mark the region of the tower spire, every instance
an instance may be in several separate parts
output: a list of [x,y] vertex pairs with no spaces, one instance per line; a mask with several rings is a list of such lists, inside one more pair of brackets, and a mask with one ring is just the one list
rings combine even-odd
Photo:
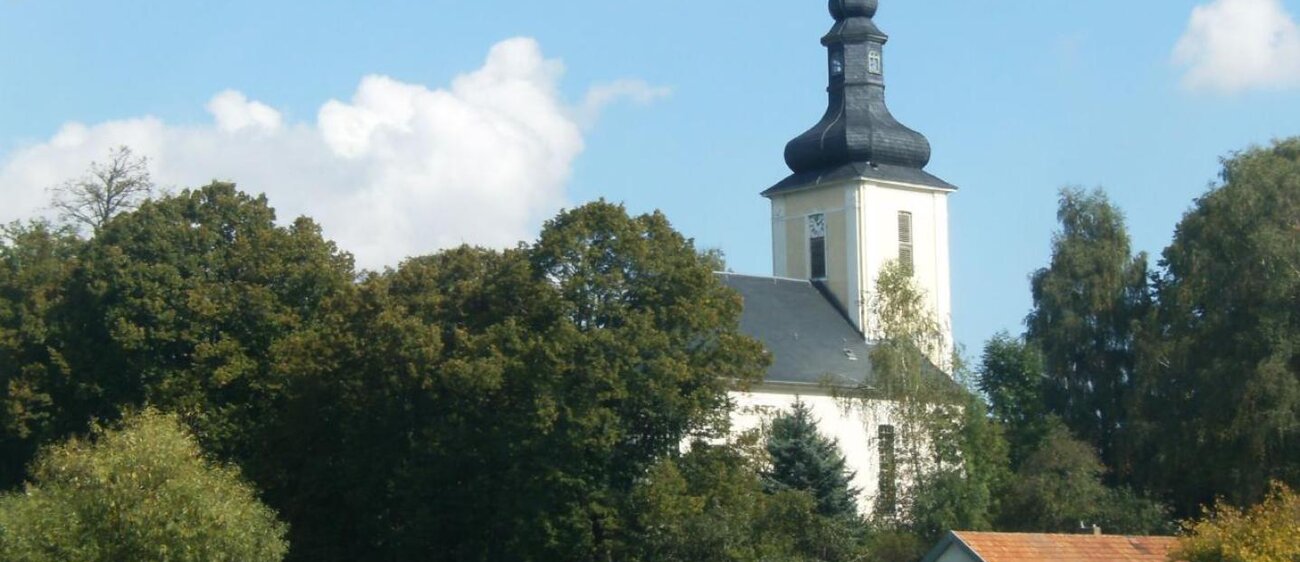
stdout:
[[930,144],[923,135],[902,125],[890,114],[884,99],[885,86],[883,48],[889,38],[872,21],[878,6],[878,0],[829,0],[829,10],[836,23],[821,41],[828,51],[829,101],[825,116],[812,128],[787,144],[784,159],[794,174],[764,192],[764,196],[833,181],[864,178],[894,181],[943,189],[956,189],[949,184],[925,172],[924,168],[930,160]]

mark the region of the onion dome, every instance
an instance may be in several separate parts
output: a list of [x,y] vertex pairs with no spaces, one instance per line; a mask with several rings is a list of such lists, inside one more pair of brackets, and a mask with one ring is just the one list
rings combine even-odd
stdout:
[[830,0],[829,6],[832,17],[838,22],[850,17],[861,17],[870,18],[874,17],[878,4],[877,0]]
[[829,10],[836,23],[821,42],[828,49],[829,101],[825,115],[814,127],[788,143],[785,152],[786,163],[795,174],[763,194],[803,188],[809,185],[860,177],[895,181],[945,189],[956,188],[922,170],[930,162],[931,150],[928,140],[921,134],[899,123],[886,108],[883,48],[888,38],[872,21],[877,9],[879,0],[829,0]]

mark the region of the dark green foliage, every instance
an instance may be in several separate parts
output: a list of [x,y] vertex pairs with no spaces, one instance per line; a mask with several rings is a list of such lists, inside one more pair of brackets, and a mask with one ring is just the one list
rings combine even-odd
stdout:
[[928,544],[913,532],[890,528],[880,528],[872,531],[867,541],[868,560],[880,562],[919,562],[933,544]]
[[934,450],[942,462],[934,470],[923,473],[913,489],[910,511],[906,521],[907,527],[926,544],[932,544],[950,530],[984,531],[994,529],[995,520],[1001,507],[1001,495],[1009,480],[1007,443],[1001,427],[988,416],[985,405],[971,393],[965,397],[950,426],[936,433]]
[[970,379],[957,353],[950,358],[942,356],[948,350],[939,324],[932,316],[922,294],[904,269],[893,263],[881,272],[872,301],[873,314],[880,320],[878,338],[870,359],[880,389],[870,389],[859,397],[866,400],[886,398],[891,401],[884,408],[896,433],[898,481],[913,485],[900,487],[896,512],[877,506],[874,518],[880,559],[914,559],[919,556],[916,545],[930,543],[951,529],[983,530],[991,528],[998,509],[998,494],[1007,479],[1007,445],[1002,430],[977,395],[962,384]]
[[1141,396],[1143,446],[1152,461],[1143,481],[1150,487],[1170,495],[1182,515],[1191,516],[1219,495],[1239,506],[1262,500],[1272,480],[1300,486],[1300,139],[1291,139],[1234,155],[1223,163],[1222,184],[1200,198],[1179,224],[1172,244],[1163,253],[1164,272],[1157,284],[1160,306],[1159,331],[1148,340]]
[[1060,423],[1050,424],[1046,435],[1034,452],[1027,457],[1018,469],[1007,488],[999,523],[1003,529],[1033,532],[1077,532],[1081,526],[1099,525],[1108,534],[1167,534],[1173,530],[1163,506],[1141,498],[1124,488],[1109,488],[1102,481],[1105,468],[1090,444],[1072,437]]
[[1048,413],[1044,394],[1044,373],[1041,353],[1022,339],[1014,338],[1005,333],[999,333],[985,344],[978,373],[977,385],[989,400],[991,414],[1006,430],[1011,466],[1018,467],[1043,439],[1047,433],[1051,417]]
[[58,401],[68,409],[67,430],[75,431],[92,418],[113,419],[123,407],[146,404],[181,413],[205,447],[224,459],[237,460],[254,479],[264,484],[276,469],[275,450],[265,447],[287,402],[285,391],[291,381],[276,365],[285,359],[278,349],[294,332],[312,326],[326,298],[350,291],[353,279],[351,259],[322,238],[318,227],[308,219],[298,219],[287,227],[278,226],[266,199],[238,192],[232,184],[216,183],[142,205],[138,211],[121,215],[103,226],[85,248],[65,287],[58,320],[69,329],[53,345],[63,352],[73,385]]
[[707,261],[658,214],[629,217],[621,207],[601,202],[567,212],[548,222],[537,244],[503,252],[463,248],[413,260],[361,283],[356,296],[327,303],[322,325],[298,333],[282,350],[295,397],[278,457],[293,473],[270,493],[291,520],[295,559],[549,560],[602,559],[611,556],[626,540],[628,495],[652,466],[675,453],[685,438],[723,435],[726,427],[727,385],[755,380],[765,365],[759,344],[738,334],[739,299],[716,280]]
[[740,302],[711,272],[716,260],[702,255],[659,214],[629,217],[621,207],[599,202],[563,214],[547,224],[538,243],[503,252],[463,248],[409,261],[397,269],[357,280],[351,264],[306,218],[281,228],[265,199],[250,197],[223,183],[150,202],[107,222],[85,243],[41,225],[10,228],[0,251],[0,450],[5,451],[1,476],[14,486],[38,445],[87,430],[93,419],[114,419],[124,410],[144,404],[179,413],[207,450],[239,464],[290,523],[294,560],[419,559],[478,560],[588,559],[608,556],[626,541],[628,496],[650,467],[676,453],[684,438],[722,436],[728,422],[726,389],[758,378],[766,363],[760,346],[737,332]]
[[1061,230],[1054,236],[1051,265],[1035,273],[1032,278],[1033,310],[1027,319],[1027,340],[1042,352],[1046,376],[1043,391],[1049,411],[1059,417],[1072,432],[1098,449],[1107,465],[1124,469],[1120,456],[1136,362],[1135,344],[1137,329],[1151,307],[1145,255],[1132,256],[1123,216],[1100,190],[1090,192],[1074,189],[1062,190],[1058,216]]
[[13,224],[0,229],[0,490],[14,487],[22,481],[26,464],[35,454],[38,445],[60,435],[68,425],[83,425],[86,420],[77,412],[70,412],[67,401],[75,387],[63,352],[55,343],[66,329],[56,317],[69,276],[78,262],[76,257],[83,243],[70,232],[37,222],[29,224]]
[[677,459],[667,459],[654,466],[632,494],[631,544],[615,559],[650,562],[764,561],[769,560],[825,562],[860,560],[864,554],[863,529],[854,518],[821,516],[816,512],[816,500],[806,492],[786,490],[771,494],[765,492],[755,464],[734,447],[696,443],[688,453]]
[[779,413],[771,422],[771,431],[766,448],[772,459],[772,465],[765,475],[765,484],[770,491],[798,490],[810,493],[816,500],[818,513],[825,516],[853,518],[857,514],[856,491],[850,484],[854,474],[846,467],[846,460],[835,441],[821,435],[817,428],[818,421],[804,402],[796,401],[792,411]]
[[126,560],[145,562],[271,562],[281,560],[286,552],[285,528],[272,511],[257,501],[255,490],[243,481],[237,471],[205,461],[198,446],[175,418],[150,411],[127,418],[119,429],[96,428],[92,440],[77,439],[45,449],[32,466],[32,481],[23,492],[0,496],[0,558],[12,562],[114,562]]

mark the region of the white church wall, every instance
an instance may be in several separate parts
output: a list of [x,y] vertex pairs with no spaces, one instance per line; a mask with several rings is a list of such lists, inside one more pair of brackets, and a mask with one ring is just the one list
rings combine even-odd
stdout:
[[[951,315],[952,311],[949,260],[948,191],[877,182],[864,182],[861,187],[862,203],[859,210],[864,239],[862,260],[860,264],[864,295],[874,290],[873,285],[886,263],[899,257],[898,213],[902,211],[911,212],[913,228],[914,278],[918,287],[923,290],[937,318],[947,329],[946,342],[951,346]],[[869,324],[866,333],[871,333],[876,326]]]
[[[836,184],[774,196],[772,202],[773,254],[774,276],[807,280],[809,276],[807,220],[810,215],[821,214],[826,217],[827,282],[831,291],[859,329],[868,334],[875,329],[867,315],[868,299],[876,279],[886,263],[899,257],[898,215],[901,210],[912,214],[914,274],[918,287],[924,291],[937,318],[951,332],[951,290],[948,191],[887,182],[862,180],[855,182]],[[949,332],[947,339],[950,347],[953,341]]]
[[865,514],[870,512],[879,489],[880,455],[878,444],[879,426],[893,424],[883,403],[855,401],[851,404],[832,395],[824,388],[813,385],[777,385],[767,384],[755,388],[748,392],[732,392],[731,397],[735,404],[732,416],[733,431],[737,433],[761,428],[765,434],[771,420],[779,413],[791,411],[796,401],[803,401],[819,421],[819,429],[824,436],[835,439],[846,458],[849,468],[855,472],[853,486],[858,489],[858,509]]

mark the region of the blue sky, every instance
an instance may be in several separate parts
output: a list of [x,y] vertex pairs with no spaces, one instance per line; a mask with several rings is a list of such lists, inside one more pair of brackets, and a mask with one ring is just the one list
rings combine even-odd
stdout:
[[[500,245],[527,235],[556,208],[601,197],[624,202],[635,212],[659,209],[701,246],[722,248],[737,272],[768,274],[771,268],[768,205],[757,193],[784,177],[783,144],[818,120],[825,107],[824,51],[817,41],[831,23],[823,1],[655,2],[563,1],[183,2],[0,0],[0,221],[36,214],[45,186],[78,173],[111,144],[128,143],[157,160],[160,183],[184,186],[218,177],[264,192],[289,213],[309,212],[343,242],[376,233],[375,246],[423,251],[459,241]],[[1018,331],[1029,306],[1027,275],[1047,261],[1057,193],[1062,185],[1102,186],[1127,213],[1136,248],[1157,254],[1168,242],[1178,218],[1216,177],[1219,156],[1300,132],[1300,36],[1287,12],[1300,8],[1298,0],[1196,0],[1061,2],[1038,0],[883,0],[876,22],[892,37],[886,51],[889,106],[900,121],[926,134],[935,149],[930,171],[962,188],[951,200],[955,323],[958,340],[973,352],[996,330]],[[366,223],[346,224],[351,210],[389,192],[395,202]],[[398,101],[434,117],[458,117],[432,124],[384,113]],[[429,153],[446,148],[454,172],[430,171]],[[445,182],[439,192],[387,191],[386,181],[413,186]],[[359,242],[354,249],[381,265],[395,256]],[[400,153],[412,146],[427,150],[409,160]]]

